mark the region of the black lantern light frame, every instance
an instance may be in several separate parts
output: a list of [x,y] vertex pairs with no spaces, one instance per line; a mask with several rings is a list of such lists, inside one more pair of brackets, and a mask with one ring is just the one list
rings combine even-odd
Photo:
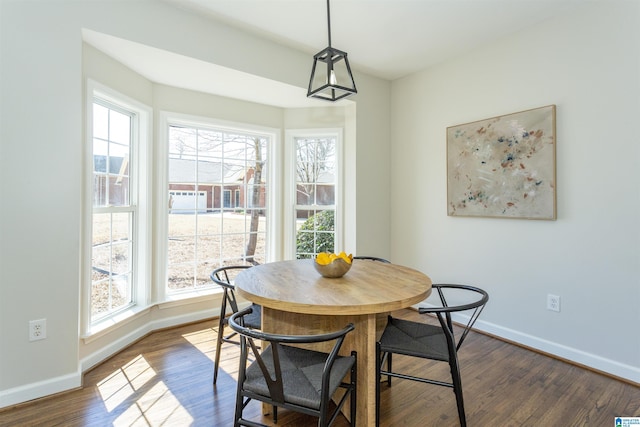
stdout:
[[331,26],[329,0],[327,0],[328,40],[328,47],[314,55],[314,59],[309,84],[307,96],[321,99],[329,101],[335,101],[357,93],[356,86],[346,52],[332,47],[331,44]]

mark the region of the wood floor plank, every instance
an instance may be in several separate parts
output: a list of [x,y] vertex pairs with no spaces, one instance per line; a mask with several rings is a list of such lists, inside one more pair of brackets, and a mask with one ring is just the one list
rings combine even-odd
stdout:
[[[235,402],[235,389],[239,351],[238,346],[223,344],[218,384],[214,388],[212,383],[217,321],[212,320],[154,333],[134,344],[85,374],[83,388],[0,410],[0,426],[97,426],[232,426]],[[640,416],[640,387],[617,380],[472,331],[461,350],[460,360],[468,425],[472,427],[606,426],[613,425],[614,416]],[[451,389],[393,378],[392,387],[381,386],[381,426],[458,426],[455,398]],[[414,373],[437,375],[446,380],[449,374],[447,364],[396,357],[393,366]],[[277,427],[315,426],[315,418],[280,410]],[[263,416],[260,405],[254,401],[244,410],[250,419],[274,426],[270,416]],[[419,321],[425,318],[412,310],[403,310],[393,315]],[[343,417],[334,425],[342,427],[349,425]]]

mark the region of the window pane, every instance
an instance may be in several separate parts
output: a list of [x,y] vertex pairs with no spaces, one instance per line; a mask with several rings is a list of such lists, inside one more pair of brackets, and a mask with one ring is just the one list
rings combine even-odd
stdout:
[[128,167],[128,163],[122,163],[128,161],[130,148],[128,139],[125,143],[117,143],[113,141],[109,144],[109,156],[113,159],[117,159],[112,161],[110,172],[116,174],[120,173],[122,167]]
[[306,185],[299,185],[297,188],[297,205],[313,205],[315,200],[315,184],[308,184]]
[[213,270],[217,267],[212,262],[208,261],[201,261],[203,262],[198,262],[196,268],[196,272],[195,287],[198,288],[204,287],[211,286],[211,282],[210,275]]
[[195,129],[172,127],[170,128],[169,143],[169,157],[178,159],[189,158],[193,158],[196,152],[196,133]]
[[194,283],[195,238],[191,237],[184,237],[179,239],[170,239],[168,243],[168,269],[167,273],[168,283],[169,290],[193,289]]
[[317,185],[315,194],[316,198],[316,205],[335,205],[335,185]]
[[185,236],[191,235],[196,226],[196,220],[195,216],[191,215],[185,215],[181,213],[174,214],[169,214],[168,219],[168,232],[169,240],[176,239]]
[[128,177],[124,176],[120,177],[116,177],[110,176],[109,195],[109,205],[114,206],[129,206],[129,181]]
[[107,186],[108,176],[105,174],[94,174],[93,189],[93,207],[106,206],[107,204]]
[[[94,211],[92,225],[92,258],[91,321],[93,322],[122,308],[127,306],[133,302],[133,238],[133,208],[130,204],[131,197],[130,176],[132,134],[132,125],[135,114],[108,103],[101,101],[93,104],[93,137],[92,141],[93,193],[93,207],[101,208],[101,212]],[[115,212],[114,207],[120,207],[120,212]],[[128,211],[122,212],[123,206]]]
[[[243,233],[225,233],[222,237],[222,246],[221,259],[236,259],[241,257],[245,250],[246,244],[246,240],[247,236]],[[235,223],[235,228],[242,224]],[[238,228],[239,232],[241,230]]]
[[312,215],[306,220],[299,223],[296,242],[297,246],[297,253],[299,258],[307,258],[315,256],[318,252],[334,252],[334,241],[335,237],[334,218],[334,211],[329,210],[327,211],[320,211]]
[[117,275],[112,282],[111,290],[112,300],[112,308],[121,308],[126,306],[132,301],[132,297],[131,276],[128,274],[121,275]]
[[167,273],[168,283],[168,288],[172,291],[186,290],[193,289],[194,285],[193,272],[193,265],[189,263],[178,263],[170,265]]
[[244,225],[246,230],[250,230],[253,232],[265,232],[266,228],[266,222],[264,216],[261,214],[263,210],[257,209],[252,209],[247,211],[247,215],[244,216],[245,225]]
[[298,258],[312,258],[319,252],[334,252],[335,238],[334,210],[326,207],[336,207],[336,137],[300,137],[294,139],[296,151],[296,214],[297,222],[296,253]]
[[127,241],[116,243],[113,246],[111,263],[112,261],[112,267],[111,267],[113,275],[115,276],[131,272],[130,271],[130,267],[131,242]]
[[93,134],[94,138],[100,138],[104,140],[108,139],[108,126],[109,110],[107,107],[97,104],[93,104]]
[[91,294],[91,313],[92,319],[98,318],[102,315],[108,313],[110,302],[109,281],[95,281],[92,283]]
[[208,236],[219,236],[223,228],[223,215],[220,213],[211,213],[207,214],[198,215],[197,228],[197,233],[199,237]]
[[127,145],[129,144],[131,136],[131,116],[123,114],[117,111],[111,110],[109,120],[109,140]]
[[252,185],[248,191],[247,197],[249,200],[246,208],[253,208],[266,209],[266,202],[268,195],[268,189],[263,185]]
[[106,173],[107,171],[108,141],[96,138],[95,138],[94,137],[93,142],[94,172]]
[[112,225],[113,241],[121,241],[128,240],[131,235],[131,228],[132,214],[127,212],[123,213],[114,213],[112,216]]
[[106,314],[125,306],[131,302],[132,243],[130,238],[132,213],[105,213],[93,215],[92,282],[92,315]]
[[92,267],[94,274],[93,281],[108,279],[110,275],[111,263],[111,249],[110,245],[106,244],[99,246],[94,246],[92,253]]

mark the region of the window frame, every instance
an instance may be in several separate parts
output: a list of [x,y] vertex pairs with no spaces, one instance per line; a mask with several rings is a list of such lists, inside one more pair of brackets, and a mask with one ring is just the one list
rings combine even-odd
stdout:
[[[87,337],[93,335],[122,319],[146,309],[150,301],[151,274],[150,257],[151,249],[150,186],[151,181],[148,175],[150,171],[152,128],[152,108],[119,92],[87,78],[86,86],[84,162],[85,168],[83,183],[84,204],[82,226],[82,295],[80,307],[81,319],[81,337]],[[124,209],[133,213],[131,237],[133,241],[131,258],[132,266],[131,304],[93,321],[92,316],[92,264],[93,214],[109,209],[93,208],[93,105],[96,99],[115,106],[114,110],[122,110],[133,113],[132,122],[130,157],[130,208]],[[121,209],[114,208],[113,212]]]
[[[284,191],[286,199],[284,213],[284,230],[285,244],[284,251],[285,259],[296,259],[296,237],[297,233],[296,218],[297,201],[296,194],[297,190],[296,165],[296,138],[334,137],[336,141],[335,195],[334,214],[334,250],[341,251],[345,246],[344,223],[345,219],[344,204],[344,177],[345,151],[342,128],[319,128],[315,129],[286,129],[285,134],[285,184]],[[332,205],[318,205],[320,209],[328,207]]]
[[[156,163],[155,180],[157,190],[154,206],[156,212],[161,214],[156,214],[156,251],[154,255],[154,276],[158,284],[154,290],[157,294],[157,300],[164,302],[175,301],[197,296],[220,292],[218,288],[214,287],[181,292],[169,292],[167,288],[167,258],[168,218],[165,212],[168,205],[169,177],[169,165],[168,146],[169,130],[171,126],[180,126],[202,128],[212,128],[218,130],[259,135],[268,137],[267,178],[269,185],[269,190],[265,201],[267,214],[266,223],[266,233],[267,239],[265,251],[266,262],[277,260],[282,252],[282,244],[277,237],[276,228],[281,222],[278,206],[281,206],[281,197],[278,190],[281,186],[282,179],[280,169],[280,133],[278,129],[250,124],[167,111],[159,111],[159,126],[157,146],[158,159]],[[233,204],[233,193],[230,200]]]

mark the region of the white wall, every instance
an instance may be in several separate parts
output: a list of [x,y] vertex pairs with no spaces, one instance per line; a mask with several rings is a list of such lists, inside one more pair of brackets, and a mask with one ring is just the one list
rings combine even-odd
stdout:
[[[82,153],[81,149],[82,121],[80,36],[78,26],[73,24],[74,16],[46,7],[36,14],[39,4],[3,2],[1,6],[2,58],[0,101],[2,105],[1,127],[0,194],[2,217],[0,226],[0,391],[41,381],[43,393],[78,385],[79,237]],[[27,341],[28,320],[47,318],[48,336],[46,340],[31,343]],[[0,407],[4,401],[0,393]],[[57,382],[53,387],[48,380]]]
[[[640,3],[633,1],[611,1],[593,3],[570,15],[559,17],[453,60],[398,81],[392,84],[391,256],[428,273],[435,282],[460,282],[478,285],[490,292],[490,301],[478,324],[484,330],[640,383],[640,259],[640,144],[635,133],[640,114]],[[447,217],[446,127],[551,104],[557,104],[557,221]],[[549,292],[561,296],[561,313],[546,311],[546,296]]]
[[[103,338],[85,345],[80,340],[79,302],[81,295],[80,257],[83,164],[83,56],[82,29],[86,28],[300,87],[306,87],[309,71],[309,55],[279,46],[154,0],[127,2],[100,0],[85,2],[66,0],[53,2],[0,0],[0,144],[0,407],[79,386],[82,370],[96,361],[100,356],[123,346],[152,329],[206,314],[206,305],[201,301],[189,307],[171,306],[161,309],[154,307],[108,339]],[[212,99],[139,80],[139,86],[130,84],[130,73],[110,63],[114,88],[145,103],[164,109],[188,107],[201,114],[227,114],[223,119],[242,121],[242,113],[263,116],[259,120],[284,122],[284,113],[275,109],[227,100],[223,105]],[[368,106],[362,109],[346,108],[345,126],[350,138],[356,138],[354,146],[367,145],[378,151],[388,151],[390,84],[356,72],[360,93],[351,99]],[[365,222],[358,223],[355,246],[375,253],[388,251],[389,233],[388,210],[370,212]],[[356,168],[354,180],[365,195],[375,193],[367,187],[389,181],[388,167],[372,182],[359,176],[372,174],[365,168]],[[28,320],[46,318],[48,323],[48,339],[28,343]],[[355,186],[350,186],[353,222],[361,209],[368,209],[372,202],[355,193]],[[367,158],[353,147],[349,153],[359,166]],[[388,207],[389,192],[376,193],[376,202]],[[380,239],[372,241],[369,237],[375,230]],[[100,73],[94,68],[93,78]]]

